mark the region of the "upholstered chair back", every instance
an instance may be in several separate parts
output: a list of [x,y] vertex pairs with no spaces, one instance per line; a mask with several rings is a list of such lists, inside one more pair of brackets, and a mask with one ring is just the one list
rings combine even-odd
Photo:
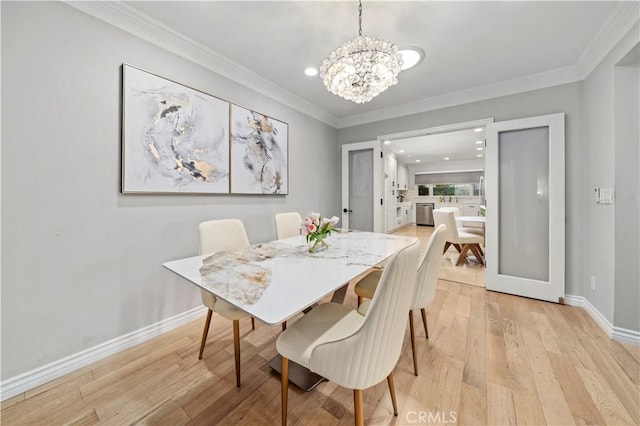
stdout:
[[390,260],[382,275],[368,311],[360,328],[352,334],[342,339],[318,345],[313,351],[310,358],[310,369],[344,387],[355,389],[365,389],[386,379],[396,365],[400,355],[408,319],[407,313],[411,305],[420,251],[419,244],[415,243],[396,253]]

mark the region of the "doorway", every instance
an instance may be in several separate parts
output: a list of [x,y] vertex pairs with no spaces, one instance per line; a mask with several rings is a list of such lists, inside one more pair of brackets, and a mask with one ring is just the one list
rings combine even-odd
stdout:
[[381,206],[382,200],[381,190],[382,184],[381,150],[379,141],[363,142],[342,145],[342,228],[377,232],[385,232],[382,223],[383,218]]
[[[385,191],[386,212],[390,215],[397,211],[405,211],[406,203],[410,202],[412,218],[407,224],[392,216],[387,222],[387,231],[397,234],[417,237],[424,246],[434,230],[433,226],[417,226],[416,205],[425,203],[438,208],[456,208],[460,216],[478,216],[482,209],[482,192],[479,188],[484,170],[484,127],[494,119],[487,119],[379,136],[385,156],[393,156],[398,167],[388,167],[391,176],[384,182],[396,182],[391,191]],[[439,279],[484,287],[485,279],[485,267],[474,256],[470,256],[461,265],[457,265],[458,251],[452,245],[442,258]],[[478,227],[477,232],[482,232],[483,224],[463,222],[459,225],[470,228]],[[404,178],[397,170],[408,170],[407,191],[402,191]],[[403,208],[395,208],[394,203],[402,204]],[[418,184],[423,184],[421,192],[418,188]]]

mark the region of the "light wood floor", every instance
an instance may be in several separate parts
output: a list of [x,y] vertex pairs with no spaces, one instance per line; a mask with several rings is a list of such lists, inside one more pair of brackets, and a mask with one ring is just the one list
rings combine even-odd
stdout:
[[[553,304],[491,292],[479,287],[441,280],[434,303],[428,308],[429,340],[425,339],[423,328],[417,327],[420,376],[414,377],[407,333],[402,355],[394,373],[400,416],[393,417],[386,381],[363,392],[365,423],[373,425],[448,424],[528,424],[532,425],[607,424],[640,424],[640,348],[621,344],[609,339],[581,308]],[[267,363],[276,352],[274,343],[281,328],[258,324],[253,332],[247,319],[241,322],[242,373],[243,386],[237,390],[235,383],[231,322],[214,315],[203,360],[196,359],[203,321],[196,321],[3,402],[0,423],[7,425],[111,424],[116,425],[141,424],[176,425],[188,424],[255,425],[277,425],[280,421],[280,378],[270,371]],[[326,381],[307,394],[291,385],[289,395],[289,421],[297,425],[353,425],[352,392]],[[350,289],[346,303],[355,306],[355,298]]]
[[[475,257],[470,254],[464,262],[460,266],[456,266],[458,255],[457,251],[452,245],[441,259],[439,278],[444,280],[458,282],[471,285],[485,287],[485,267],[479,263]],[[434,231],[434,227],[430,226],[421,226],[412,225],[401,228],[393,234],[418,237],[424,249],[429,238]]]

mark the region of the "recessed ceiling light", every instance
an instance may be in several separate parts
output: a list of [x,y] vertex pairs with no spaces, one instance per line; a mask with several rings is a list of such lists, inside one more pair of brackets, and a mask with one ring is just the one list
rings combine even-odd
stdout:
[[401,149],[402,150],[397,151],[400,153],[404,153],[405,151]]
[[416,162],[418,163],[422,160],[417,159]]
[[476,157],[480,157],[479,158],[484,156],[481,154],[477,154]]
[[483,128],[476,128],[475,127],[474,132],[482,132],[483,130]]
[[422,49],[415,47],[401,47],[397,52],[401,57],[402,62],[401,69],[403,71],[414,67],[420,64],[424,59],[424,52]]
[[312,67],[309,67],[305,69],[304,72],[307,76],[315,76],[318,74],[318,70],[316,68]]
[[483,149],[483,147],[477,147],[476,150],[478,151],[482,151]]
[[482,144],[484,142],[481,140],[479,140],[474,143],[478,144]]
[[389,144],[392,142],[388,140],[386,140],[385,139],[384,144]]
[[448,160],[446,161],[450,160],[450,157],[444,157],[444,160]]

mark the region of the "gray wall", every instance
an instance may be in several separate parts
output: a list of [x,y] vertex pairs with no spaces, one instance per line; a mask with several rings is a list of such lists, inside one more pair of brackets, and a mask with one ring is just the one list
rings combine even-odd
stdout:
[[[633,179],[633,169],[638,169],[637,138],[632,142],[616,136],[616,118],[622,118],[622,111],[616,111],[616,93],[623,94],[625,90],[615,79],[615,65],[638,43],[640,36],[637,23],[609,53],[584,82],[586,158],[585,191],[587,196],[585,205],[587,238],[585,261],[584,295],[612,324],[638,331],[640,327],[638,320],[638,275],[630,268],[621,251],[628,250],[634,253],[638,246],[637,230],[632,246],[624,247],[616,242],[616,233],[621,232],[634,232],[634,226],[625,229],[621,228],[623,223],[636,221],[638,211],[632,208],[626,209],[625,205],[630,183],[626,178]],[[615,204],[607,205],[596,204],[594,194],[595,187],[615,188]],[[590,288],[589,280],[592,275],[596,280],[595,292]],[[636,114],[633,119],[637,125],[638,119]],[[615,258],[622,255],[621,263]],[[635,142],[635,155],[632,146]],[[619,197],[622,204],[618,204]]]
[[[196,254],[198,249],[197,223],[206,219],[236,217],[243,219],[252,243],[275,239],[273,213],[280,211],[320,211],[327,215],[340,214],[340,152],[335,129],[59,2],[2,2],[2,278],[2,380],[201,305],[198,290],[160,267],[164,261]],[[261,111],[290,124],[289,165],[290,196],[196,196],[120,195],[120,66],[124,61],[238,104]]]
[[585,227],[583,208],[585,196],[584,181],[584,142],[582,104],[582,83],[573,83],[564,85],[432,111],[338,130],[338,140],[343,144],[357,141],[374,139],[379,135],[389,134],[493,117],[497,121],[501,121],[560,112],[566,112],[566,149],[566,294],[583,295]]
[[[637,160],[640,153],[640,68],[636,62],[635,66],[623,66],[615,68],[615,202],[615,284],[614,307],[614,325],[630,329],[640,330],[640,310],[637,305],[640,300],[640,263],[638,262],[640,250],[640,230],[638,220],[640,216],[640,165]],[[637,44],[636,51],[640,48]]]
[[[585,280],[585,296],[612,324],[640,331],[638,316],[638,268],[634,273],[624,252],[636,253],[637,260],[638,239],[637,228],[631,225],[625,228],[625,224],[637,221],[638,214],[637,205],[633,209],[629,191],[633,186],[634,172],[638,167],[637,159],[638,139],[628,140],[622,135],[617,134],[617,130],[623,130],[622,123],[624,110],[616,109],[617,103],[626,104],[634,102],[624,98],[634,89],[633,85],[625,89],[622,80],[615,81],[615,65],[637,44],[640,37],[637,23],[610,52],[584,82],[586,127],[586,188],[587,198],[585,206],[588,241],[586,247],[586,278],[593,276],[596,280],[596,288],[594,292]],[[595,203],[594,191],[596,187],[616,188],[614,204],[600,205]],[[616,234],[625,233],[636,233],[631,239],[635,242],[625,248],[624,241],[616,241]],[[638,120],[636,103],[636,116],[630,116],[637,126]]]

